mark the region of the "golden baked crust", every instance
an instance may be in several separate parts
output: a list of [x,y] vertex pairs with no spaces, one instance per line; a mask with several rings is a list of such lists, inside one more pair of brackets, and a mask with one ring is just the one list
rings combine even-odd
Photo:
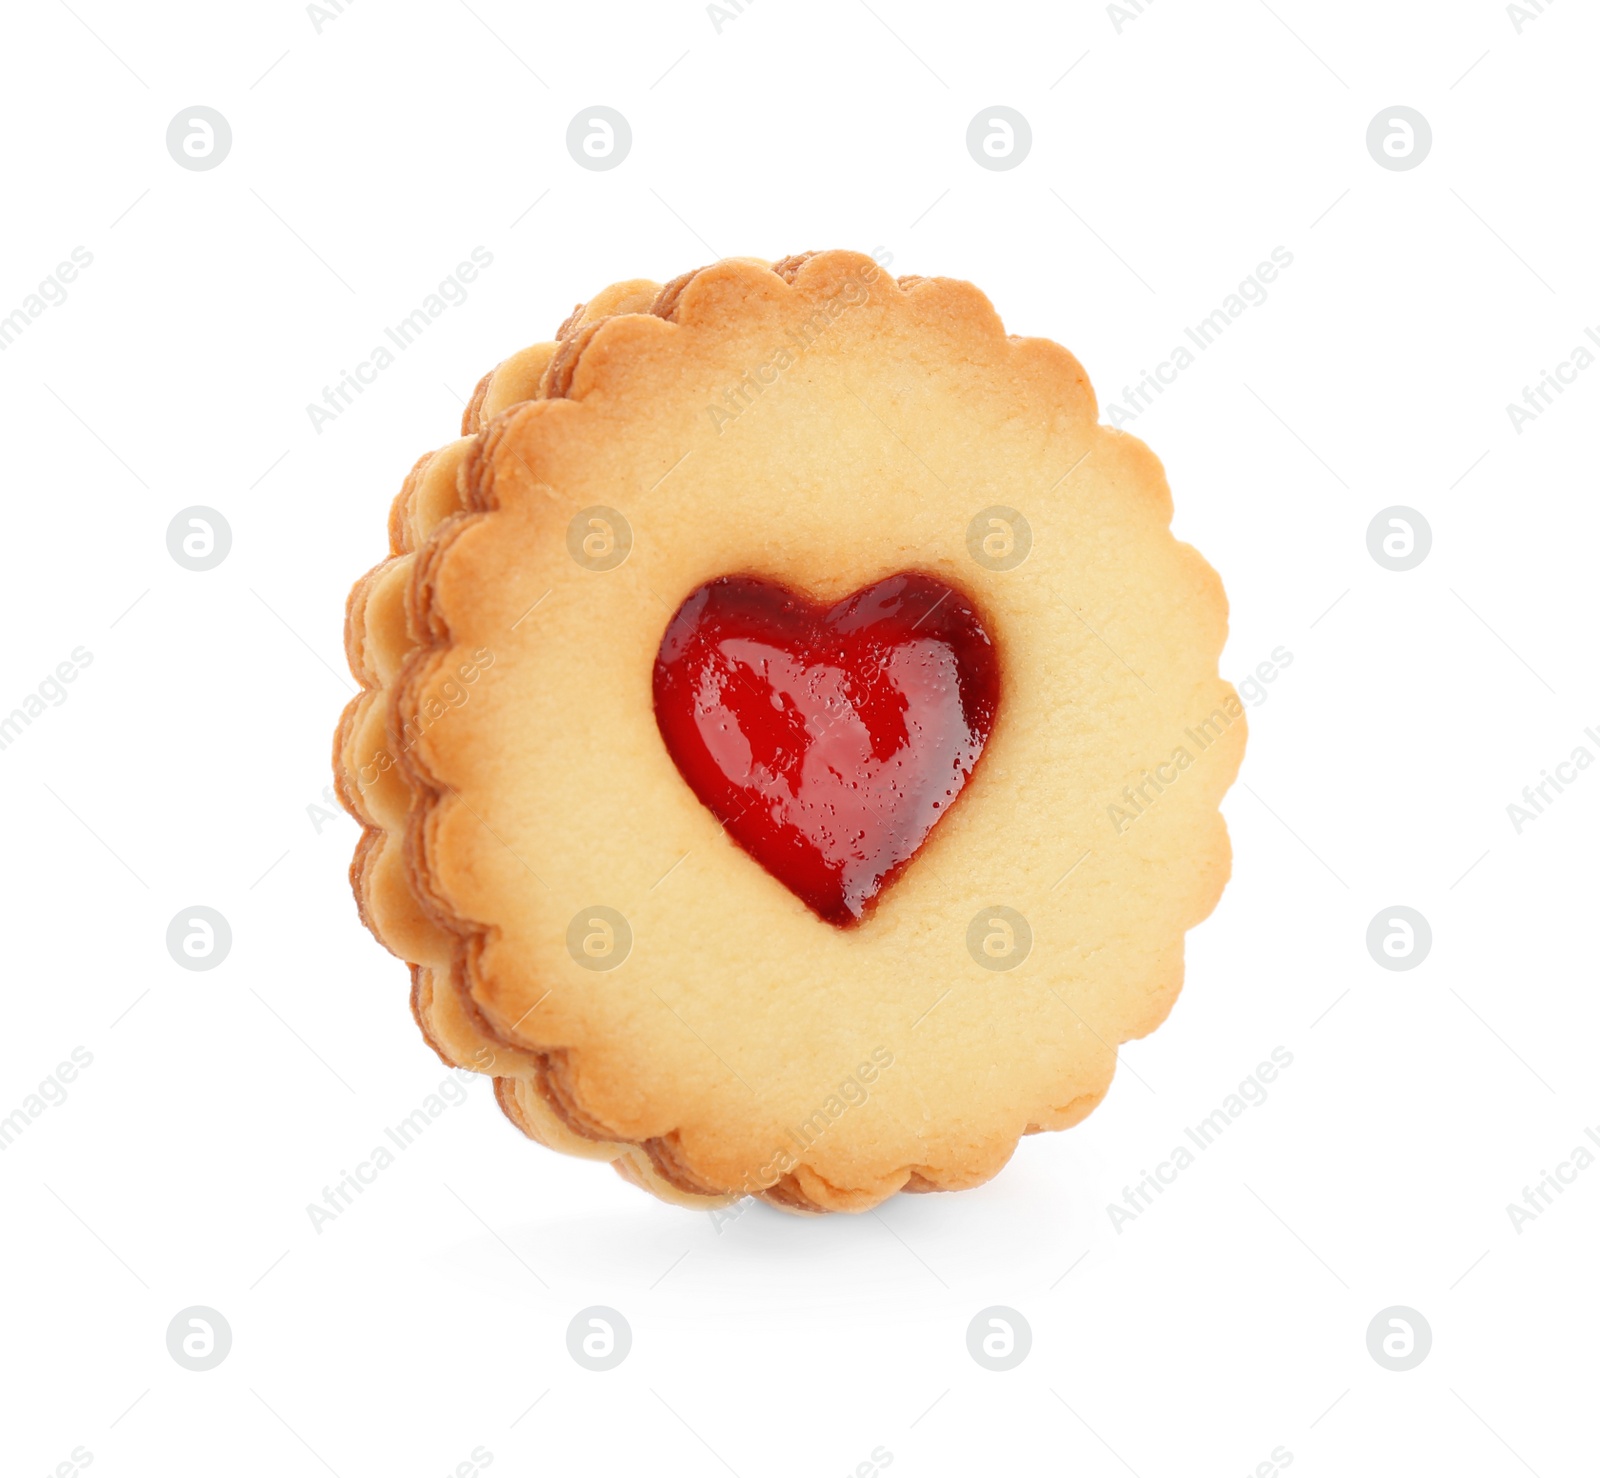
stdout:
[[[670,1201],[716,1207],[731,1197],[691,1198],[655,1173],[638,1147],[584,1137],[562,1121],[538,1086],[541,1059],[486,1036],[450,976],[450,934],[419,902],[404,864],[404,832],[415,797],[405,788],[395,758],[410,738],[392,719],[392,684],[417,642],[407,604],[416,548],[443,522],[462,510],[456,478],[460,460],[487,417],[534,395],[557,344],[544,342],[513,355],[481,380],[463,418],[464,439],[419,459],[391,507],[391,557],[358,581],[348,603],[346,644],[352,670],[363,690],[347,707],[335,738],[335,780],[342,801],[364,827],[350,873],[361,916],[380,941],[412,965],[412,1012],[425,1039],[445,1062],[496,1075],[497,1099],[508,1118],[530,1137],[569,1154],[612,1161],[628,1178]],[[585,309],[581,304],[566,326],[577,326],[586,314],[651,302],[659,287],[655,283],[632,282],[610,288]]]
[[[667,284],[621,283],[569,318],[558,341],[516,354],[478,387],[458,441],[414,467],[391,515],[391,556],[352,591],[347,644],[363,692],[348,708],[335,747],[341,797],[366,828],[351,873],[365,921],[414,968],[413,1006],[425,1036],[447,1060],[493,1073],[506,1115],[544,1144],[601,1159],[665,1199],[712,1206],[747,1192],[801,1211],[865,1209],[898,1190],[960,1189],[994,1175],[1025,1132],[1074,1124],[1107,1092],[1119,1044],[1160,1024],[1181,985],[1183,934],[1215,905],[1230,865],[1218,804],[1243,755],[1243,709],[1217,673],[1227,605],[1210,567],[1170,535],[1171,500],[1158,461],[1137,440],[1099,425],[1087,377],[1063,348],[1008,336],[978,290],[946,279],[890,280],[869,257],[830,251],[767,264],[727,260]],[[906,872],[857,928],[831,929],[732,842],[680,778],[655,728],[650,675],[665,623],[690,590],[724,573],[759,573],[826,603],[908,567],[939,576],[974,599],[1001,653],[1003,700],[981,767]],[[968,925],[996,904],[1018,911],[1032,930],[1033,950],[1014,970],[988,971],[968,949]],[[633,944],[614,970],[583,969],[568,948],[568,927],[597,904],[625,916]],[[1033,546],[1020,566],[992,570],[968,549],[974,515],[999,506],[1025,513]],[[633,547],[617,568],[587,569],[568,550],[569,525],[595,507],[622,513]]]

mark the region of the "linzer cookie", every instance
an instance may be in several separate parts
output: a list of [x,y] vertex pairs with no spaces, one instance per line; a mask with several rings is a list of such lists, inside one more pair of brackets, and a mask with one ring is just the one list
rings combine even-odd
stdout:
[[976,288],[943,278],[890,278],[869,256],[829,251],[772,263],[732,258],[666,284],[623,282],[573,313],[553,341],[514,354],[478,386],[458,441],[416,464],[390,514],[391,556],[353,590],[346,639],[361,689],[335,740],[339,794],[365,828],[351,873],[363,919],[413,969],[412,1011],[444,1060],[493,1075],[506,1116],[544,1145],[601,1160],[664,1199],[710,1208],[749,1194],[796,1211],[864,1210],[896,1192],[962,1189],[996,1174],[1024,1134],[1076,1124],[1106,1095],[1120,1044],[1159,1025],[1182,986],[1184,933],[1212,909],[1229,873],[1229,846],[1218,806],[1243,756],[1244,711],[1217,669],[1228,611],[1216,574],[1169,530],[1172,503],[1160,465],[1140,441],[1098,424],[1093,391],[1072,355],[1049,341],[1010,337]]

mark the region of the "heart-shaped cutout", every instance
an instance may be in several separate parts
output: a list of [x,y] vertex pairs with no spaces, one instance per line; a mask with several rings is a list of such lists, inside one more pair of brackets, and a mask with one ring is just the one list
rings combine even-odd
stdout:
[[886,578],[827,609],[768,579],[727,576],[697,587],[671,619],[660,646],[653,677],[655,714],[667,749],[690,788],[749,855],[831,925],[853,925],[910,861],[969,781],[993,727],[1000,696],[996,649],[969,600],[947,584],[925,573],[905,572]]

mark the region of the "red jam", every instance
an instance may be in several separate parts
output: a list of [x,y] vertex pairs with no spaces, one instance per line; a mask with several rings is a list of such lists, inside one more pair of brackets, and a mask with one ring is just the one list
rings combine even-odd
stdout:
[[908,572],[889,577],[825,609],[778,584],[754,577],[727,576],[702,585],[686,599],[665,629],[654,670],[654,707],[662,739],[686,782],[744,850],[829,924],[853,925],[917,852],[969,780],[991,731],[1000,697],[996,649],[971,604],[961,593],[930,575]]

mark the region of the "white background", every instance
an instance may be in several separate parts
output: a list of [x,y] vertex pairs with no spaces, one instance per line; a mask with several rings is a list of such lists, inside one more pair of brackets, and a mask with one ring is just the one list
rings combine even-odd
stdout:
[[[1592,839],[1600,771],[1590,770],[1517,835],[1505,808],[1600,725],[1592,642],[1597,366],[1519,434],[1504,409],[1597,325],[1593,12],[1572,0],[1517,26],[1500,3],[1158,2],[1117,26],[1102,5],[754,4],[720,26],[697,4],[356,3],[317,29],[300,5],[28,0],[7,9],[1,316],[80,245],[94,263],[0,355],[7,468],[2,712],[82,645],[94,660],[1,756],[11,973],[0,1053],[0,1116],[18,1107],[76,1046],[94,1062],[1,1153],[0,1469],[43,1475],[82,1446],[100,1474],[445,1475],[483,1447],[501,1472],[845,1475],[882,1447],[905,1474],[1246,1475],[1283,1447],[1298,1475],[1593,1473],[1600,1166],[1518,1232],[1505,1209],[1598,1125]],[[1215,916],[1190,936],[1186,992],[1083,1127],[1029,1140],[990,1186],[809,1222],[756,1206],[722,1228],[521,1139],[482,1083],[320,1235],[305,1208],[445,1078],[406,1011],[406,973],[359,926],[345,880],[355,823],[317,818],[345,677],[340,626],[349,583],[384,554],[387,505],[416,455],[449,439],[476,378],[610,281],[828,245],[892,252],[894,270],[975,280],[1015,332],[1058,338],[1084,362],[1106,406],[1280,245],[1294,265],[1133,427],[1167,463],[1180,532],[1222,572],[1233,607],[1224,675],[1240,680],[1280,645],[1294,655],[1255,709],[1242,779],[1226,801],[1236,872]],[[304,409],[480,244],[494,265],[352,408],[316,433]],[[1106,1210],[1279,1045],[1293,1067],[1148,1210],[1118,1232]],[[163,944],[169,919],[202,902],[232,922],[232,954],[208,974],[180,970]],[[565,151],[568,120],[597,102],[625,113],[635,142],[619,169],[587,173]],[[235,540],[221,567],[195,574],[168,557],[167,522],[192,503],[222,510]],[[1010,172],[980,170],[964,147],[969,119],[997,103],[1029,118],[1032,154]],[[597,1303],[625,1314],[634,1348],[611,1373],[580,1369],[564,1343],[572,1314]],[[1369,919],[1398,903],[1428,917],[1433,951],[1409,973],[1381,970],[1364,946]],[[180,170],[164,148],[169,119],[199,103],[227,116],[234,145],[214,171]],[[1393,503],[1422,511],[1435,541],[1418,569],[1393,574],[1367,554],[1367,523]],[[1368,120],[1395,103],[1422,111],[1435,141],[1417,170],[1385,171],[1366,151]],[[1021,1311],[1034,1333],[1026,1362],[995,1374],[968,1357],[967,1322],[995,1303]],[[168,1356],[166,1325],[190,1304],[220,1310],[234,1333],[226,1362],[195,1374]],[[1434,1333],[1427,1360],[1396,1374],[1368,1355],[1367,1324],[1391,1304],[1420,1310]]]

